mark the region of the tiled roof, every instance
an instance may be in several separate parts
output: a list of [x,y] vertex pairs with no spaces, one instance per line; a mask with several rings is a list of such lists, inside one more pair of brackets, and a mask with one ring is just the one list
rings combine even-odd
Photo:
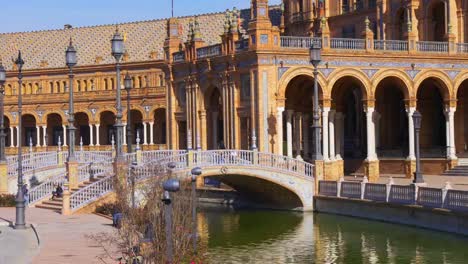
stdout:
[[[110,64],[114,62],[110,49],[110,40],[115,30],[115,25],[96,26],[67,29],[30,32],[10,33],[0,34],[0,55],[7,70],[12,70],[12,58],[16,57],[18,49],[21,49],[25,62],[24,69],[58,68],[65,67],[65,50],[71,36],[78,53],[78,65]],[[166,35],[167,19],[156,20],[119,24],[119,31],[124,34],[126,40],[125,44],[129,57],[127,62],[138,62],[152,60],[151,53],[156,54],[156,59],[163,59],[163,46]],[[223,32],[225,16],[223,12],[209,14],[197,15],[203,39],[208,46],[221,42],[220,36]],[[183,40],[187,37],[189,23],[195,16],[178,18],[184,29]],[[280,17],[279,7],[272,7],[270,13],[274,25],[279,25]],[[242,26],[245,33],[250,15],[249,8],[241,11]]]

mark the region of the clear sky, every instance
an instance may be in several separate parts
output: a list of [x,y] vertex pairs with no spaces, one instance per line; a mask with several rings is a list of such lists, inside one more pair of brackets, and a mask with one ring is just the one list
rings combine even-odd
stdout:
[[[72,24],[74,27],[137,21],[171,17],[171,0],[0,0],[1,4],[1,14],[0,33],[53,29],[61,29],[66,24]],[[250,0],[174,0],[174,16],[182,16],[223,11],[229,8],[235,7],[240,8],[248,8],[250,4]],[[270,4],[279,4],[282,0],[270,0]]]

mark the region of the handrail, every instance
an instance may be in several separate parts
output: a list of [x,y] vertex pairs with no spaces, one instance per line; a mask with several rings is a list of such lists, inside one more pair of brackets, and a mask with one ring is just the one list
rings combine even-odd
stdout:
[[321,48],[322,46],[322,42],[321,38],[316,37],[310,38],[312,37],[306,37],[286,36],[281,36],[280,39],[281,43],[281,47],[288,48],[305,48],[309,49],[313,44],[313,43],[317,43]]
[[222,51],[222,47],[221,44],[214,44],[216,45],[212,45],[204,47],[198,48],[196,52],[197,52],[197,58],[200,59],[204,58],[217,56],[221,55]]

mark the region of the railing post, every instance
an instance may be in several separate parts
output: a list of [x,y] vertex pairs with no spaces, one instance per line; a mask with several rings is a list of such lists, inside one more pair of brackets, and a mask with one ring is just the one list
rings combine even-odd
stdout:
[[444,208],[445,207],[446,199],[448,191],[452,189],[452,187],[450,183],[451,182],[446,182],[446,183],[443,189],[442,190],[442,208]]
[[252,161],[253,165],[258,165],[259,161],[258,160],[258,149],[256,148],[252,150],[252,156],[253,154]]
[[362,35],[364,37],[365,41],[365,50],[368,52],[373,52],[374,50],[374,34],[371,29],[370,26],[370,21],[368,17],[366,17],[365,22],[365,29]]
[[4,161],[0,161],[0,194],[7,194],[8,192],[8,164],[6,160]]
[[363,181],[361,183],[361,200],[363,200],[364,199],[365,191],[366,184],[368,183],[368,178],[365,176],[364,175]]
[[344,181],[344,177],[340,177],[340,178],[337,182],[337,195],[335,196],[340,197],[341,197],[341,192],[342,184]]
[[325,51],[329,50],[331,48],[330,43],[330,30],[329,30],[327,18],[323,17],[322,18],[321,23],[322,33],[321,37],[322,43],[322,50]]
[[194,162],[193,158],[194,156],[194,151],[192,149],[188,149],[187,163],[187,167],[190,168],[193,166]]
[[60,166],[64,165],[63,154],[63,153],[64,152],[60,151],[58,152],[57,153],[57,160],[58,166]]
[[394,181],[392,177],[390,177],[388,183],[386,185],[386,202],[389,202],[389,199],[392,186],[394,183]]
[[70,192],[70,188],[69,183],[65,183],[64,185],[62,209],[61,211],[62,215],[71,215],[70,198],[71,193]]
[[[455,36],[452,32],[449,32],[447,37],[448,45],[448,51],[449,55],[452,55],[457,53],[457,48],[455,40],[456,37]],[[451,30],[451,26],[449,24],[450,29],[448,30]]]
[[78,180],[78,162],[74,161],[67,161],[67,168],[68,182],[70,189],[74,189],[78,188],[79,183]]
[[417,35],[413,32],[412,31],[408,33],[408,52],[409,54],[413,54],[417,53]]

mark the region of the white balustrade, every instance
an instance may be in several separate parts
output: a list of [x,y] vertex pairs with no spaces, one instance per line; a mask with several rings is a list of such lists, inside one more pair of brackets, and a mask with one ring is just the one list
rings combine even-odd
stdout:
[[281,47],[287,48],[304,49],[308,49],[312,46],[314,42],[318,44],[320,48],[322,45],[321,40],[322,39],[317,37],[313,38],[309,37],[287,36],[281,36],[280,39],[281,43]]
[[66,178],[67,172],[63,172],[59,174],[48,179],[44,182],[37,186],[33,188],[29,191],[29,201],[30,205],[32,205],[48,197],[52,197],[52,191],[55,191],[57,185],[62,185],[66,182]]
[[374,40],[374,48],[375,50],[392,51],[408,51],[408,41],[400,40]]
[[418,41],[417,43],[416,41],[417,51],[424,52],[444,53],[448,53],[448,42],[427,41],[426,41]]
[[363,39],[342,38],[331,38],[330,41],[330,45],[332,49],[354,50],[364,50],[365,48],[365,40]]
[[468,53],[468,43],[457,43],[457,52],[460,53]]
[[113,182],[114,178],[113,174],[108,176],[73,193],[70,197],[70,207],[73,212],[80,208],[98,199],[104,195],[111,192],[113,189]]

